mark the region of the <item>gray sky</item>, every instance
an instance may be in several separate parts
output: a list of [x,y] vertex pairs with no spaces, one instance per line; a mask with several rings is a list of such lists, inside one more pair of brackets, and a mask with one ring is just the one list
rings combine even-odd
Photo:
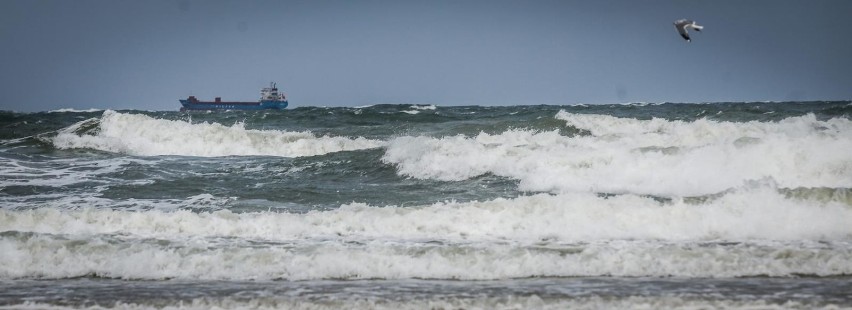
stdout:
[[[204,99],[253,101],[259,97],[259,90],[273,80],[288,94],[291,106],[356,106],[381,103],[418,103],[442,105],[497,105],[656,102],[770,101],[797,100],[852,100],[852,1],[684,1],[348,1],[171,1],[81,0],[75,1],[1,0],[0,9],[0,109],[26,112],[71,108],[178,110],[178,100],[192,94]],[[688,43],[678,36],[671,22],[681,18],[693,19],[706,28]]]

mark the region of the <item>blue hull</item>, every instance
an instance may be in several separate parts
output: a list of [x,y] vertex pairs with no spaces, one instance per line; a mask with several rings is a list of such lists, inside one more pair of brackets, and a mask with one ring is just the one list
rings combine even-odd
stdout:
[[280,110],[285,109],[288,105],[288,101],[271,101],[249,102],[211,102],[183,100],[179,100],[182,105],[181,111],[192,110],[265,110],[269,109]]

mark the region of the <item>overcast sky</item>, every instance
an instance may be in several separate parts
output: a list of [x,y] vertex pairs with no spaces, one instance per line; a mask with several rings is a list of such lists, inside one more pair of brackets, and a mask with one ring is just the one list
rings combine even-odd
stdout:
[[[193,94],[201,99],[257,101],[260,89],[273,80],[288,94],[291,106],[358,106],[382,103],[415,103],[445,105],[501,105],[654,102],[777,101],[794,100],[852,100],[852,1],[715,1],[498,1],[356,1],[171,1],[79,0],[73,1],[1,0],[0,11],[0,109],[25,112],[72,108],[178,110],[179,100]],[[706,27],[701,33],[692,32],[693,42],[685,42],[671,24],[679,18],[691,18]]]

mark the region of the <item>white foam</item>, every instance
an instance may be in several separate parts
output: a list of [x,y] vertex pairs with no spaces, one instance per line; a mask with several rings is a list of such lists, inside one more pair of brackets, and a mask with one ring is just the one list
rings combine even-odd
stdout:
[[[201,194],[181,199],[122,199],[116,200],[102,197],[100,193],[109,186],[98,186],[93,192],[81,193],[57,193],[30,195],[23,199],[4,199],[0,208],[7,210],[25,210],[46,209],[67,210],[94,209],[136,211],[154,210],[165,211],[172,211],[189,209],[214,211],[224,209],[236,200],[236,197],[218,197],[208,194]],[[147,181],[138,181],[137,185]],[[0,231],[4,231],[1,226]]]
[[[298,280],[339,278],[352,279],[386,278],[473,279],[495,279],[549,276],[667,276],[690,277],[785,276],[804,274],[827,276],[852,274],[852,207],[840,202],[788,197],[773,188],[760,187],[698,202],[675,200],[667,203],[631,194],[606,198],[587,193],[546,194],[481,202],[449,202],[420,207],[373,207],[362,204],[350,204],[334,210],[309,212],[304,214],[266,212],[236,213],[226,210],[203,212],[150,210],[136,211],[85,208],[77,209],[42,208],[26,210],[0,210],[0,278],[64,278],[90,275],[131,279],[279,279]],[[203,195],[190,198],[187,203],[202,206],[219,203],[216,197]]]
[[812,115],[790,118],[777,122],[750,122],[744,123],[718,122],[704,119],[688,122],[658,119],[640,120],[600,115],[584,115],[559,112],[556,117],[577,128],[588,131],[591,135],[563,136],[556,132],[538,132],[527,130],[510,130],[494,135],[482,133],[473,137],[457,136],[439,138],[427,137],[402,137],[391,140],[382,161],[397,166],[399,174],[416,178],[454,181],[467,179],[489,173],[519,180],[521,190],[558,192],[579,191],[650,194],[664,196],[694,196],[712,194],[738,187],[755,180],[770,179],[782,187],[823,187],[852,188],[852,121],[838,118],[820,122]]
[[800,274],[831,276],[852,274],[852,245],[848,242],[769,242],[728,245],[696,243],[667,243],[640,241],[622,241],[600,242],[576,245],[555,245],[520,247],[514,245],[494,243],[463,245],[445,245],[372,241],[357,244],[326,241],[316,241],[280,244],[244,244],[236,242],[189,239],[179,242],[156,240],[142,240],[123,237],[77,237],[45,235],[5,235],[0,236],[0,279],[39,278],[55,279],[88,276],[129,279],[273,280],[358,279],[441,279],[482,280],[537,277],[613,276],[692,277],[790,276]]
[[434,105],[412,105],[411,108],[418,110],[435,110],[438,108]]
[[0,307],[0,309],[49,310],[72,309],[88,309],[92,310],[113,309],[134,309],[183,310],[198,309],[202,310],[215,309],[309,309],[313,310],[330,309],[391,309],[396,310],[417,309],[566,309],[587,310],[610,309],[682,309],[686,310],[705,309],[764,309],[768,310],[797,309],[825,309],[838,310],[851,308],[830,303],[826,304],[799,301],[773,302],[745,299],[724,299],[715,296],[707,299],[694,296],[664,296],[660,297],[642,296],[633,296],[621,298],[605,296],[580,296],[556,299],[534,295],[524,296],[490,296],[440,297],[431,299],[404,297],[392,300],[370,297],[308,298],[296,298],[288,296],[265,296],[248,299],[227,297],[222,298],[204,297],[170,303],[159,300],[154,305],[118,302],[114,305],[98,305],[77,307],[53,305],[44,303],[28,302]]
[[412,110],[405,111],[401,111],[401,113],[405,113],[414,115],[418,114],[422,111],[431,110],[435,110],[438,108],[434,105],[411,105],[409,108]]
[[[649,198],[627,195],[605,198],[586,193],[546,194],[480,202],[449,202],[420,207],[374,207],[357,203],[342,206],[338,209],[297,214],[268,212],[250,213],[236,213],[226,210],[196,213],[184,210],[168,211],[157,209],[140,212],[87,208],[86,200],[74,209],[42,208],[27,210],[0,210],[0,228],[4,231],[11,231],[77,235],[108,234],[132,235],[137,237],[181,240],[198,237],[231,237],[285,242],[310,239],[347,240],[438,240],[448,242],[512,242],[530,244],[545,240],[552,242],[587,242],[605,240],[657,240],[680,241],[735,240],[842,240],[852,237],[852,208],[844,203],[830,200],[789,198],[769,187],[725,194],[721,197],[702,202],[680,201],[662,202]],[[213,208],[224,199],[204,195],[185,201],[187,207],[200,208],[213,204]]]
[[65,186],[82,182],[88,182],[103,183],[104,181],[93,180],[95,176],[113,173],[120,170],[125,165],[138,161],[127,158],[119,158],[92,160],[76,159],[54,159],[49,162],[44,162],[7,159],[0,163],[0,175],[4,176],[0,180],[0,187],[16,185],[39,186],[51,186],[56,187]]
[[322,136],[318,137],[308,132],[292,132],[273,130],[255,130],[245,129],[242,123],[226,126],[215,123],[199,123],[193,124],[189,122],[158,119],[144,115],[121,113],[107,110],[98,121],[99,129],[94,133],[78,133],[80,127],[85,121],[71,126],[61,131],[52,141],[57,148],[67,149],[76,148],[88,148],[111,152],[144,156],[165,155],[210,156],[252,155],[294,157],[322,155],[333,152],[357,150],[383,146],[381,141],[366,139],[362,137],[354,138]]

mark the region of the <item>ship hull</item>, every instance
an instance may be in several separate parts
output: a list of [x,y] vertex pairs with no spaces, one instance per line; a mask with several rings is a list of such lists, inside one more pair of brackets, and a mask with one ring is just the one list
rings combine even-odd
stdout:
[[182,105],[181,111],[194,110],[266,110],[270,109],[275,110],[280,110],[285,109],[288,105],[288,101],[270,101],[248,102],[233,102],[211,101],[202,101],[185,99],[180,101]]

